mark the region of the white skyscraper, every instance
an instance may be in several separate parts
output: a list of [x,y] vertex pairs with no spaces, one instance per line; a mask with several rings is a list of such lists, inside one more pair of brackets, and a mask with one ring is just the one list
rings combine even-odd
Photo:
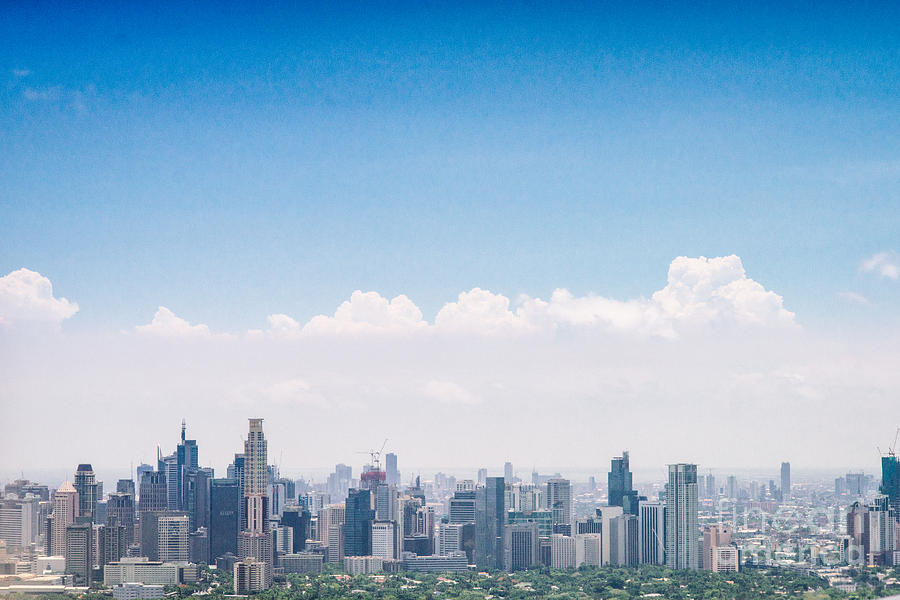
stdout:
[[68,525],[74,523],[79,514],[79,506],[78,493],[70,482],[66,481],[56,491],[53,498],[50,551],[52,555],[64,556],[66,549],[66,530]]
[[241,559],[252,558],[265,564],[265,588],[271,587],[273,566],[273,536],[268,526],[269,506],[267,479],[267,445],[262,426],[263,418],[250,418],[248,436],[244,444],[244,493],[245,519],[244,526],[238,537],[238,552]]
[[640,533],[640,552],[639,559],[642,564],[665,564],[664,520],[665,504],[659,501],[641,501],[639,505]]
[[386,559],[393,559],[399,557],[395,552],[395,523],[392,521],[376,521],[371,524],[372,546],[372,555]]
[[693,464],[671,464],[669,468],[669,477],[666,489],[665,537],[666,541],[666,564],[669,569],[699,569],[698,487],[697,480],[697,466]]
[[554,533],[551,537],[551,566],[556,569],[561,569],[574,568],[576,565],[576,541],[574,537]]

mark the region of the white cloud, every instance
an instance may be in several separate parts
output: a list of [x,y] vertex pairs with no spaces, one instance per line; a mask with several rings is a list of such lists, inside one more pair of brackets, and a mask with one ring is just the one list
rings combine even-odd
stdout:
[[78,305],[64,298],[54,298],[51,280],[37,272],[22,268],[0,278],[0,323],[31,322],[59,323],[75,314],[79,309]]
[[421,310],[406,295],[399,295],[390,300],[373,291],[365,292],[358,290],[352,293],[351,298],[340,305],[332,317],[321,315],[312,318],[302,329],[303,334],[387,333],[402,333],[425,329],[428,325],[423,319]]
[[475,405],[481,403],[480,399],[461,386],[453,382],[441,380],[432,380],[427,382],[423,389],[424,395],[430,399],[443,403],[450,404]]
[[850,291],[837,292],[837,295],[839,298],[849,303],[864,306],[869,306],[871,303],[868,298],[858,293]]
[[141,334],[163,337],[176,338],[191,338],[210,337],[211,334],[208,326],[204,324],[191,325],[189,322],[177,316],[169,309],[163,306],[159,306],[150,324],[137,326],[136,331]]
[[894,251],[887,251],[875,254],[867,259],[863,260],[860,266],[860,270],[867,273],[876,273],[883,278],[888,278],[894,280],[900,279],[900,256]]
[[469,291],[460,293],[457,301],[445,304],[435,317],[435,326],[438,330],[459,333],[491,334],[526,330],[532,328],[522,317],[509,310],[510,302],[507,297],[476,287]]

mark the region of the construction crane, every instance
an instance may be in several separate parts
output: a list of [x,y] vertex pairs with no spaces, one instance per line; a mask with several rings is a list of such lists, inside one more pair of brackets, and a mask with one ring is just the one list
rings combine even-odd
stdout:
[[381,447],[378,451],[371,450],[367,451],[360,451],[356,454],[367,454],[371,457],[372,465],[376,471],[380,471],[380,460],[384,449],[388,440],[386,437]]
[[895,437],[891,446],[888,447],[888,452],[886,453],[882,452],[879,446],[875,446],[881,456],[886,456],[896,457],[896,453],[898,438],[900,438],[900,428],[898,428],[895,434]]

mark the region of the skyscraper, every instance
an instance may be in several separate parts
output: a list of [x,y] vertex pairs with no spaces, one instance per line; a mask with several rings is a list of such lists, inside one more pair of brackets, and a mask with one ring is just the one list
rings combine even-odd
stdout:
[[547,507],[552,513],[552,518],[553,532],[567,535],[571,535],[572,517],[572,502],[571,485],[569,480],[560,478],[553,478],[547,481]]
[[344,547],[344,556],[367,556],[372,554],[371,525],[375,518],[375,512],[371,507],[371,491],[367,489],[350,489],[345,504]]
[[287,527],[291,527],[293,531],[293,545],[292,552],[296,553],[304,551],[306,547],[306,541],[309,535],[311,515],[309,510],[298,506],[289,506],[283,511],[281,519],[281,524]]
[[781,462],[781,488],[782,500],[786,501],[791,498],[791,481],[790,462]]
[[125,531],[125,537],[129,544],[133,543],[134,539],[134,533],[135,511],[133,495],[125,492],[117,492],[108,496],[106,511],[106,521],[107,525],[113,524],[124,527]]
[[249,433],[244,445],[244,509],[245,521],[241,532],[238,537],[238,555],[241,559],[252,558],[265,564],[265,586],[270,587],[272,580],[273,554],[273,541],[272,534],[268,527],[267,460],[267,442],[264,435],[261,418],[250,418],[249,423]]
[[[621,506],[626,509],[625,512],[636,512],[636,499],[637,493],[633,490],[632,475],[630,471],[629,454],[627,451],[623,451],[622,456],[612,458],[610,470],[608,474],[608,504],[611,506]],[[625,496],[629,497],[629,506],[626,507]]]
[[894,510],[895,514],[900,514],[900,462],[895,454],[892,452],[887,455],[882,457],[881,461],[882,465],[882,480],[880,492],[888,497],[890,503]]
[[65,555],[66,573],[75,575],[76,584],[90,586],[93,564],[93,528],[89,519],[86,517],[68,525],[64,528],[65,540]]
[[512,482],[514,476],[513,471],[513,467],[512,463],[507,461],[504,465],[504,478],[507,484]]
[[79,503],[79,516],[93,519],[95,515],[97,503],[100,499],[98,491],[98,485],[95,479],[95,475],[90,464],[83,463],[78,465],[74,478],[73,486],[78,493]]
[[540,545],[538,524],[534,522],[524,522],[508,525],[504,529],[504,568],[509,571],[529,569],[540,563]]
[[658,501],[642,501],[639,505],[639,513],[640,546],[639,561],[643,564],[664,564],[665,554],[664,521],[665,503]]
[[79,494],[70,482],[65,482],[58,488],[53,496],[52,505],[51,536],[50,551],[52,555],[59,556],[65,555],[66,549],[66,528],[74,522],[79,515]]
[[476,530],[475,559],[477,565],[481,568],[502,568],[504,555],[503,550],[505,515],[505,488],[504,477],[486,477],[485,486],[477,489],[476,494],[475,526]]
[[669,569],[695,569],[699,568],[698,489],[696,464],[669,464],[669,474],[666,492],[665,532],[666,542],[666,564]]
[[210,557],[211,561],[229,552],[236,555],[238,551],[237,539],[240,528],[239,523],[241,498],[237,481],[233,479],[212,479],[210,487],[210,520],[209,531]]
[[385,460],[386,483],[395,486],[400,486],[400,473],[398,469],[397,456],[395,453],[386,453]]

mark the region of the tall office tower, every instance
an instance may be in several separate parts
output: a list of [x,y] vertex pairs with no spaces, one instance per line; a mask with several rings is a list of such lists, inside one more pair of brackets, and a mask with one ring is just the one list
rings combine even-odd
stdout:
[[513,483],[513,478],[514,476],[513,471],[513,467],[512,463],[507,461],[504,465],[504,478],[507,484]]
[[344,528],[344,524],[336,523],[329,526],[327,532],[327,537],[328,543],[326,557],[327,562],[336,563],[342,562],[345,555],[344,543],[345,539]]
[[97,502],[100,498],[98,494],[98,485],[95,479],[95,475],[90,464],[83,463],[78,465],[74,478],[73,486],[78,493],[79,503],[79,516],[93,519],[95,515]]
[[399,495],[396,489],[393,485],[385,484],[379,484],[375,490],[375,518],[380,521],[397,521],[397,511]]
[[283,511],[281,519],[281,525],[293,528],[293,545],[292,552],[297,553],[306,550],[306,541],[309,537],[311,514],[307,509],[299,506],[289,506]]
[[714,475],[710,472],[706,477],[706,486],[705,484],[706,497],[712,499],[717,499],[718,491],[716,487],[716,483]]
[[610,564],[633,566],[639,564],[640,548],[639,520],[637,516],[630,514],[624,514],[613,518],[610,522]]
[[137,494],[135,498],[135,502],[139,501],[140,488],[140,484],[145,473],[154,471],[154,469],[152,465],[141,463],[135,470],[135,484],[137,487]]
[[612,458],[610,470],[608,474],[608,504],[612,506],[622,506],[627,513],[636,514],[637,510],[637,493],[633,488],[632,473],[630,472],[629,455],[628,451],[623,451],[622,456]]
[[736,547],[732,546],[731,538],[732,532],[730,527],[726,525],[711,525],[705,527],[703,533],[701,561],[701,569],[717,572],[730,572],[737,571],[739,567],[737,563],[738,553]]
[[868,489],[865,474],[861,472],[859,473],[847,473],[845,476],[845,490],[851,495],[860,497],[865,495]]
[[781,462],[781,490],[782,498],[785,502],[791,498],[791,481],[790,462]]
[[553,534],[551,537],[551,567],[558,569],[566,569],[575,567],[576,553],[575,537],[559,534]]
[[199,469],[199,457],[198,448],[196,440],[186,439],[186,423],[183,419],[181,429],[181,439],[176,449],[177,482],[178,500],[178,510],[188,510],[186,501],[187,499],[187,489],[186,480],[188,473],[195,472]]
[[135,501],[136,499],[136,494],[135,481],[132,479],[119,479],[117,482],[116,493],[123,493],[130,494]]
[[167,485],[164,472],[154,471],[144,471],[140,481],[140,494],[138,504],[138,511],[139,515],[145,512],[158,512],[167,510],[168,506],[167,501]]
[[666,538],[666,567],[674,569],[697,569],[699,565],[698,555],[699,531],[698,526],[697,465],[684,463],[669,465],[669,476],[666,488],[665,534]]
[[108,515],[106,525],[102,527],[102,543],[99,548],[103,551],[99,562],[102,567],[109,563],[119,561],[122,557],[127,555],[128,548],[133,542],[133,537],[129,538],[125,527],[121,525],[113,518]]
[[89,518],[79,518],[77,522],[68,524],[65,528],[65,555],[66,573],[75,575],[76,584],[90,586],[92,571],[94,561],[92,552],[93,548],[93,529]]
[[462,550],[464,524],[456,523],[438,523],[437,530],[436,554],[445,556],[452,552],[456,552]]
[[108,496],[106,511],[106,521],[107,525],[113,524],[121,526],[125,529],[125,535],[129,545],[134,542],[134,535],[135,509],[133,495],[125,492],[117,492]]
[[234,479],[226,478],[222,479],[213,479],[210,484],[210,521],[208,535],[211,561],[229,552],[237,555],[238,549],[237,539],[240,528],[239,524],[241,499],[238,482]]
[[371,531],[371,525],[375,518],[375,512],[371,507],[371,491],[367,489],[350,489],[345,504],[344,541],[344,556],[366,556],[371,555],[372,546]]
[[183,473],[183,491],[184,495],[183,510],[190,516],[190,531],[195,531],[199,528],[209,528],[209,486],[210,474],[208,469],[190,468]]
[[334,473],[330,474],[326,485],[328,493],[334,502],[345,498],[352,482],[352,467],[344,464],[336,464]]
[[475,556],[476,564],[481,568],[502,568],[504,555],[503,551],[505,516],[505,488],[504,477],[487,477],[485,481],[485,487],[477,488],[476,493],[475,528],[476,532]]
[[449,502],[449,523],[460,523],[475,522],[476,500],[476,492],[474,489],[470,490],[459,490],[459,488]]
[[245,459],[244,455],[235,453],[233,462],[228,466],[226,475],[228,479],[232,479],[237,482],[240,500],[239,505],[239,520],[240,528],[242,528],[245,521],[244,506],[244,485]]
[[894,509],[895,513],[900,514],[900,462],[895,453],[890,453],[886,456],[882,456],[882,482],[879,491],[888,497],[891,505]]
[[64,556],[66,549],[66,532],[68,525],[74,523],[79,515],[79,494],[70,482],[65,482],[58,488],[53,496],[52,505],[52,516],[50,552],[55,556]]
[[602,549],[601,564],[606,565],[610,563],[611,559],[611,540],[612,520],[624,514],[624,508],[616,506],[602,506],[595,509],[596,516],[595,519],[600,519],[600,531],[602,538]]
[[273,563],[273,543],[272,534],[268,527],[268,493],[267,442],[265,438],[262,425],[263,419],[252,417],[249,421],[249,433],[244,445],[244,506],[245,522],[238,538],[238,555],[241,559],[253,558],[266,564],[266,587],[271,586]]
[[664,526],[665,504],[660,501],[642,501],[639,505],[639,532],[640,540],[639,563],[644,564],[660,565],[665,563],[665,549]]
[[395,453],[386,453],[385,460],[386,482],[388,485],[399,486],[401,477],[398,469],[397,456]]
[[572,517],[572,502],[571,485],[569,480],[560,478],[554,478],[547,481],[547,507],[552,513],[552,518],[553,532],[567,535],[571,535]]
[[595,516],[590,516],[582,518],[576,520],[574,534],[598,534],[602,532],[602,523],[600,515]]
[[29,495],[26,500],[11,497],[6,499],[0,498],[0,540],[5,541],[7,553],[20,554],[38,537],[38,522],[39,502],[38,498]]
[[399,558],[399,554],[395,545],[396,540],[395,529],[395,523],[392,521],[376,521],[371,523],[371,545],[372,543],[371,555],[386,559],[392,559]]
[[897,517],[888,495],[881,495],[876,497],[872,505],[868,507],[867,518],[868,546],[866,550],[866,563],[881,566],[890,566],[896,564],[895,558],[897,554]]
[[477,474],[477,479],[478,485],[485,485],[487,478],[487,468],[479,468]]
[[158,448],[157,469],[159,472],[164,473],[167,487],[167,494],[166,492],[167,504],[166,509],[174,511],[179,510],[180,497],[179,482],[180,482],[178,465],[177,460],[177,453],[167,456],[163,456]]
[[735,476],[732,475],[727,478],[727,492],[728,498],[733,500],[737,499],[737,481]]
[[576,568],[582,565],[594,566],[601,567],[602,547],[602,535],[598,533],[591,533],[589,534],[579,534],[575,536],[575,553],[576,551],[575,564]]
[[540,537],[537,523],[531,522],[524,522],[505,526],[503,547],[504,555],[503,568],[508,571],[515,571],[529,569],[540,564]]

